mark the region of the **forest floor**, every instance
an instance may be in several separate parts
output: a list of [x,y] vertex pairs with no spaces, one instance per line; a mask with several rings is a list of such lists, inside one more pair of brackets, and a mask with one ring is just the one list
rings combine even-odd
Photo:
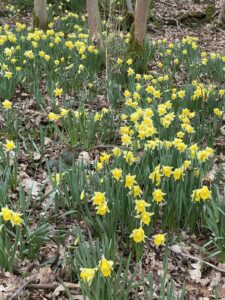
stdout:
[[[0,268],[0,300],[9,299],[84,299],[80,291],[79,284],[71,281],[71,275],[65,262],[66,248],[74,247],[74,238],[70,234],[59,246],[54,238],[40,248],[38,260],[31,261],[26,258],[15,263],[11,273]],[[186,300],[203,299],[201,300],[214,299],[225,299],[225,263],[220,262],[217,256],[208,258],[206,252],[202,247],[206,241],[205,233],[196,232],[190,235],[183,230],[180,234],[180,243],[174,243],[170,248],[167,264],[167,273],[166,282],[172,279],[174,284],[175,294],[179,296],[185,280]],[[205,11],[207,5],[204,0],[197,4],[182,0],[160,0],[152,7],[153,22],[148,22],[148,34],[151,39],[166,39],[170,42],[177,42],[188,36],[197,37],[201,50],[210,53],[225,53],[225,30],[218,27],[216,20],[218,15],[219,7],[217,5],[213,18],[207,21]],[[42,196],[42,202],[39,198],[39,205],[34,205],[33,215],[44,217],[50,205],[48,195],[52,187],[48,179],[48,168],[54,169],[54,165],[58,165],[60,160],[66,161],[69,165],[76,160],[84,160],[89,163],[93,164],[103,151],[109,151],[111,145],[96,145],[87,151],[71,150],[62,142],[56,141],[46,136],[43,141],[45,149],[43,157],[41,157],[39,151],[35,151],[35,144],[29,153],[29,135],[25,137],[21,134],[20,138],[21,146],[18,159],[18,171],[20,182],[28,196],[34,201],[41,190]],[[38,136],[40,127],[48,124],[48,115],[52,110],[52,102],[46,91],[45,87],[41,87],[46,103],[45,108],[37,111],[34,96],[24,88],[17,87],[13,99],[13,107],[19,111],[20,120],[23,130]],[[142,261],[132,281],[139,281],[143,273],[153,272],[156,285],[154,299],[159,299],[160,279],[165,269],[164,254],[160,249],[152,249],[152,244],[145,247]],[[208,174],[210,181],[214,180],[214,173],[220,166],[224,167],[225,159],[225,145],[224,136],[217,134],[214,146],[217,153],[212,170]],[[0,2],[0,20],[3,25],[8,24],[13,27],[18,20],[31,25],[31,13],[13,14],[10,18],[4,4]],[[96,101],[90,105],[97,111],[110,107],[103,95],[98,95]],[[85,236],[88,237],[89,231],[86,221],[80,221],[79,225],[82,229]],[[70,230],[76,221],[67,218],[64,229]],[[53,236],[55,231],[60,230],[57,223],[52,225],[48,235]],[[18,198],[19,190],[10,191],[10,197],[12,201]],[[6,125],[2,112],[0,118],[0,130]],[[146,299],[141,288],[138,292],[138,299]],[[30,227],[33,231],[37,226],[35,220],[29,222]],[[69,296],[62,293],[66,289],[65,285],[70,290]],[[171,232],[170,236],[176,240],[176,232]],[[76,99],[76,95],[72,93],[68,97]],[[221,184],[223,191],[224,176]],[[199,15],[192,16],[199,11]],[[128,299],[135,299],[133,295]]]

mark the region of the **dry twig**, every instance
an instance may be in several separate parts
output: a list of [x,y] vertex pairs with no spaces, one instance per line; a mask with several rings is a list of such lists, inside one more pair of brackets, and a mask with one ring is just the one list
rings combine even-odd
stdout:
[[209,266],[219,272],[225,274],[225,269],[218,268],[218,267],[198,257],[193,256],[188,254],[182,253],[183,252],[173,250],[171,247],[168,247],[168,249],[177,254],[179,254],[187,258],[197,261],[201,262],[201,263]]

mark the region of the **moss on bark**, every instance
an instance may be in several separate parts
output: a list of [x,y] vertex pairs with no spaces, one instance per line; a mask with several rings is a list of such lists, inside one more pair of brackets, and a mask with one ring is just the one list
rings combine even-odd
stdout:
[[206,16],[206,20],[207,22],[211,22],[213,18],[213,14],[214,15],[216,10],[215,9],[215,3],[212,3],[208,5],[205,11]]
[[33,13],[33,29],[38,28],[45,30],[47,30],[48,26],[48,20],[45,21],[47,22],[41,22],[40,18],[34,14],[36,13],[34,11]]
[[128,56],[131,57],[137,57],[142,55],[144,51],[144,43],[143,45],[139,43],[139,42],[135,37],[135,31],[134,24],[132,24],[130,33],[130,37],[128,51]]

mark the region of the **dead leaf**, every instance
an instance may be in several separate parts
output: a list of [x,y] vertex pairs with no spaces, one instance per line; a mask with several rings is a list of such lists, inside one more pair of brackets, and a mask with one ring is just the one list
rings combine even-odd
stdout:
[[201,278],[201,272],[202,262],[199,261],[199,262],[191,264],[194,269],[195,270],[190,270],[189,273],[191,277],[192,280],[198,282],[199,282],[199,281]]
[[59,296],[61,292],[65,291],[65,287],[64,289],[63,285],[59,285],[54,291],[53,290],[52,297],[58,297]]
[[225,120],[225,114],[224,112],[222,119],[224,122]]
[[0,300],[6,300],[6,299],[2,292],[0,292]]
[[218,171],[218,169],[219,169],[217,164],[214,164],[211,170],[208,172],[203,180],[203,182],[206,181],[210,181],[210,182],[214,181],[216,175]]
[[78,159],[78,161],[81,161],[85,163],[90,163],[91,161],[91,159],[88,152],[84,151],[83,151],[79,154]]
[[55,277],[55,275],[50,267],[42,267],[44,268],[40,268],[39,272],[36,277],[36,280],[40,281],[38,282],[41,283],[49,283],[54,281]]
[[41,156],[40,153],[36,152],[34,152],[33,155],[33,160],[36,161],[40,160]]
[[32,196],[36,196],[38,195],[42,185],[36,181],[29,178],[26,178],[21,181],[21,185],[23,186],[26,193],[29,194],[31,193]]
[[217,272],[213,272],[212,276],[213,275],[210,282],[210,287],[215,288],[219,285],[220,282],[222,277],[221,273]]
[[224,137],[225,135],[225,125],[221,127],[220,130],[221,133]]
[[191,247],[186,245],[185,243],[181,242],[181,243],[173,245],[170,247],[172,251],[179,254],[180,253],[186,253],[186,254],[190,253]]
[[44,145],[47,146],[52,143],[52,140],[50,138],[46,137],[44,139]]

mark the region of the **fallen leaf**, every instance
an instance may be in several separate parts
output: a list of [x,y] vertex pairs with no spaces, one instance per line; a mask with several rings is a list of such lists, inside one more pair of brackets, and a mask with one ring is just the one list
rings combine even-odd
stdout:
[[212,276],[213,275],[210,282],[210,287],[215,288],[219,285],[220,282],[222,277],[221,273],[217,272],[213,272]]
[[36,161],[40,160],[41,156],[40,153],[36,152],[34,152],[33,156],[33,160]]
[[55,275],[50,267],[42,267],[44,268],[40,268],[39,272],[36,277],[36,280],[40,281],[38,282],[41,283],[49,283],[54,281],[55,277]]
[[198,282],[201,278],[201,272],[202,262],[199,261],[199,262],[191,264],[194,269],[189,271],[189,273],[191,277],[192,280]]
[[181,243],[173,245],[170,247],[172,251],[179,254],[180,253],[184,253],[188,254],[190,252],[191,248],[192,247],[188,246],[184,243]]
[[38,195],[40,190],[42,186],[41,184],[36,181],[29,178],[25,178],[21,181],[21,185],[23,186],[26,193],[29,194],[31,193],[32,196],[36,196]]
[[85,163],[90,163],[91,161],[91,159],[88,152],[84,151],[83,151],[79,154],[78,159],[78,161],[81,161]]
[[221,127],[220,130],[221,133],[224,137],[225,135],[225,125]]
[[6,300],[6,299],[2,292],[0,292],[0,300]]
[[47,146],[52,143],[52,140],[50,138],[46,137],[44,139],[44,145]]
[[63,285],[59,285],[54,291],[53,290],[52,297],[58,297],[59,296],[61,292],[65,291],[65,287],[64,289]]

